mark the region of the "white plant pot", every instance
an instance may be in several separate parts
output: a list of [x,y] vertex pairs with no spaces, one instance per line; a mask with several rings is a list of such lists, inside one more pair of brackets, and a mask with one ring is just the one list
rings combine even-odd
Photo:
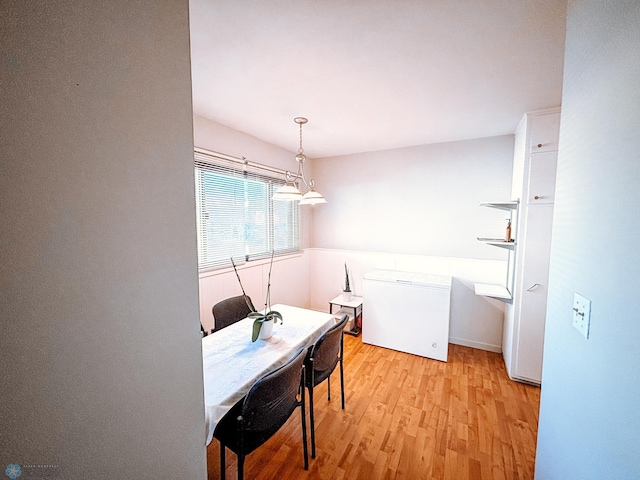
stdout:
[[272,336],[273,332],[273,328],[275,321],[271,320],[270,320],[263,322],[261,326],[259,335],[258,339],[264,340],[268,339]]
[[343,290],[343,300],[347,302],[351,301],[352,296],[352,292],[344,292]]

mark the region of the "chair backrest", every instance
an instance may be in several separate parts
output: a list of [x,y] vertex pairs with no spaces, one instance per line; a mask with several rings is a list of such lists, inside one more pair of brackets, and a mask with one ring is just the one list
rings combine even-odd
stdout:
[[309,356],[313,360],[312,364],[313,372],[307,372],[310,377],[314,379],[315,386],[329,376],[333,371],[339,360],[339,356],[342,354],[343,336],[343,331],[348,319],[348,315],[343,315],[337,323],[324,333],[312,348]]
[[284,365],[266,374],[254,383],[244,400],[242,408],[242,428],[245,433],[258,433],[261,437],[266,439],[274,433],[285,423],[295,409],[300,403],[298,396],[302,382],[303,363],[307,352],[306,348],[299,352]]
[[219,330],[247,317],[250,312],[255,311],[254,307],[249,296],[239,295],[239,296],[228,298],[217,303],[213,306],[212,311],[214,318],[214,326],[215,330]]

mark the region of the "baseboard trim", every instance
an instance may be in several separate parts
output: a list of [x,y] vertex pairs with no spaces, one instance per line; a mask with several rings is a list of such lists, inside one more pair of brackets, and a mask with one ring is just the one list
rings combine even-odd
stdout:
[[463,339],[449,337],[449,343],[478,349],[492,352],[497,353],[502,353],[501,345],[494,345]]

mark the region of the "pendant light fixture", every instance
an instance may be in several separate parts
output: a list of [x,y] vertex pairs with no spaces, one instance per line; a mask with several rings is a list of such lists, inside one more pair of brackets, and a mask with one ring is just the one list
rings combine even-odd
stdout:
[[[273,200],[299,200],[299,204],[315,204],[326,203],[326,199],[319,193],[314,190],[314,180],[307,181],[304,175],[303,165],[306,159],[302,145],[302,126],[309,121],[303,117],[296,117],[293,121],[299,125],[299,148],[295,159],[298,164],[298,169],[295,175],[286,170],[286,184],[279,188],[273,196]],[[296,182],[301,179],[307,190],[304,196],[297,187]]]

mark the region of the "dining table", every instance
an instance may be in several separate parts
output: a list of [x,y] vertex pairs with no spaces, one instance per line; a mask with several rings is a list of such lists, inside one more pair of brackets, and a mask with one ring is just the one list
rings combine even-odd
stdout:
[[279,320],[274,326],[272,336],[266,340],[258,339],[252,343],[252,327],[254,319],[246,318],[202,338],[203,371],[206,436],[206,446],[211,442],[217,424],[232,407],[247,394],[255,381],[267,373],[284,364],[301,349],[311,347],[335,322],[334,315],[327,313],[281,304],[275,304],[270,309],[282,313],[283,319],[281,324]]

